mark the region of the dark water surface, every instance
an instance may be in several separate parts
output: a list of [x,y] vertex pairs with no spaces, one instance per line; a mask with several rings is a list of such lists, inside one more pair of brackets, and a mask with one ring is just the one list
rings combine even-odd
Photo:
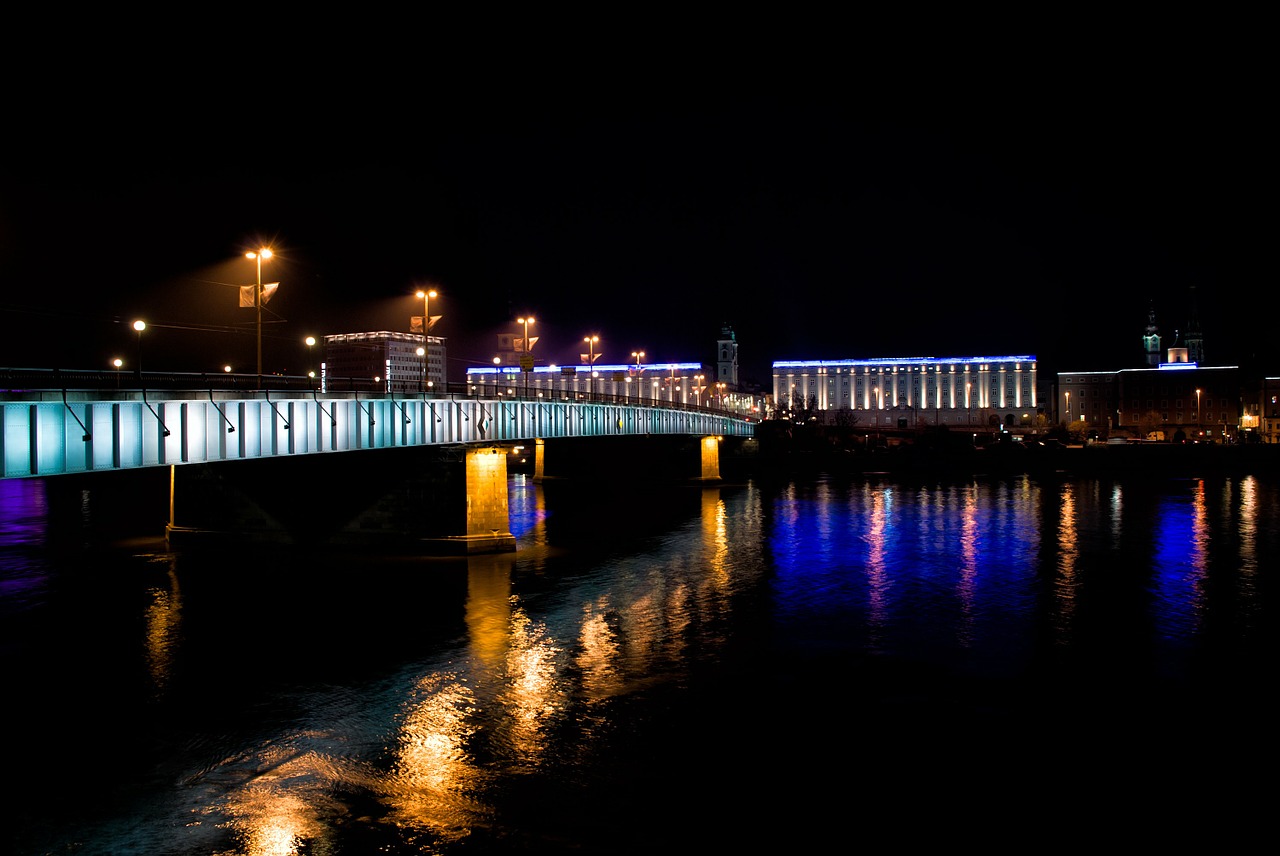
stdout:
[[166,552],[153,517],[122,512],[118,496],[53,497],[41,480],[0,480],[0,627],[7,740],[2,852],[16,854],[139,854],[802,853],[936,847],[1025,852],[1169,846],[1258,847],[1270,831],[1277,755],[1276,646],[1280,614],[1280,483],[1255,476],[1172,478],[929,478],[821,477],[619,491],[511,477],[510,505],[518,553],[457,559],[339,554]]

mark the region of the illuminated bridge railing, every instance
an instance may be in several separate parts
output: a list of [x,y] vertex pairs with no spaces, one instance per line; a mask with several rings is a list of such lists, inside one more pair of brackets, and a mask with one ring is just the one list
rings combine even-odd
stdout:
[[457,394],[401,394],[355,390],[325,392],[285,388],[254,390],[216,389],[23,389],[0,389],[0,455],[4,463],[3,478],[19,478],[437,444],[485,444],[559,438],[658,434],[754,436],[756,421],[710,409],[654,406],[616,400],[573,400],[557,401],[470,397]]

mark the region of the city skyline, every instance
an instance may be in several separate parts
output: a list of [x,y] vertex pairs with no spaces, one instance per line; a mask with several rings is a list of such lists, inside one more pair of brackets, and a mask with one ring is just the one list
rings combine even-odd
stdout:
[[[208,106],[129,112],[112,149],[88,150],[69,142],[104,106],[75,103],[21,141],[0,185],[4,337],[0,364],[95,368],[142,347],[156,369],[253,371],[254,324],[235,291],[255,279],[243,252],[268,244],[276,252],[262,277],[281,284],[264,313],[265,371],[304,369],[303,337],[376,330],[408,331],[424,285],[437,288],[435,333],[446,339],[452,376],[492,358],[498,333],[519,333],[522,314],[536,317],[536,356],[547,363],[571,361],[584,335],[599,335],[604,360],[625,363],[639,349],[655,361],[709,359],[721,326],[732,327],[740,345],[743,381],[768,386],[774,360],[1034,353],[1048,371],[1141,366],[1143,332],[1152,306],[1166,344],[1185,323],[1193,290],[1209,363],[1244,364],[1269,359],[1255,297],[1263,226],[1246,207],[1262,143],[1244,91],[1189,87],[1190,69],[1159,82],[1050,77],[996,90],[965,77],[879,93],[786,85],[627,89],[605,103],[561,90],[496,94],[482,104],[459,96],[434,105],[431,135],[405,134],[393,117],[327,132],[268,155],[199,133]],[[139,317],[150,324],[141,344],[130,324]]]

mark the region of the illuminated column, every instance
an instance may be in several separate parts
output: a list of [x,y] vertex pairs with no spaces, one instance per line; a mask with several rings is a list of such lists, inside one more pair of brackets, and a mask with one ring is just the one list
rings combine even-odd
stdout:
[[701,469],[699,479],[705,481],[717,481],[721,478],[719,468],[719,450],[720,438],[715,436],[703,437],[701,444],[701,453],[700,457]]

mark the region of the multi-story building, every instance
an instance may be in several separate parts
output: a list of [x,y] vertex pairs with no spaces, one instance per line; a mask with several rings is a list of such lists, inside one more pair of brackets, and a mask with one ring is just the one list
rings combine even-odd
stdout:
[[1246,402],[1241,422],[1241,431],[1246,432],[1256,432],[1258,438],[1261,442],[1272,443],[1280,443],[1280,391],[1280,377],[1267,377],[1262,379],[1257,396]]
[[358,379],[362,384],[372,379],[385,392],[399,393],[424,392],[446,387],[446,349],[444,339],[435,336],[425,337],[420,334],[382,331],[374,332],[333,334],[324,336],[324,360],[321,366],[321,390],[339,389],[352,379]]
[[1119,431],[1141,439],[1170,440],[1178,438],[1233,442],[1241,422],[1241,378],[1237,367],[1201,367],[1184,359],[1166,361],[1152,369],[1125,369],[1107,372],[1065,372],[1058,375],[1058,406],[1065,425],[1072,430],[1094,430],[1104,433]]
[[1265,385],[1255,394],[1249,390],[1251,383],[1236,366],[1204,366],[1204,339],[1195,310],[1193,290],[1190,319],[1185,332],[1174,332],[1173,346],[1161,351],[1162,342],[1152,309],[1141,341],[1145,367],[1107,371],[1071,371],[1058,373],[1055,405],[1059,422],[1074,432],[1108,434],[1115,432],[1140,439],[1236,442],[1241,431],[1264,435],[1264,420],[1275,401],[1268,405]]
[[853,420],[869,427],[912,428],[936,425],[993,426],[1031,426],[1043,420],[1037,389],[1037,364],[1034,355],[933,358],[929,357],[828,360],[775,361],[773,365],[773,399],[776,411],[827,421]]
[[[481,395],[518,396],[556,400],[579,400],[587,398],[625,402],[652,403],[725,409],[748,418],[764,418],[768,408],[767,398],[740,387],[739,379],[738,344],[731,326],[725,325],[720,328],[714,365],[702,362],[644,363],[642,353],[635,353],[636,362],[628,364],[601,364],[593,362],[597,355],[584,354],[582,365],[538,365],[536,360],[519,358],[527,356],[519,334],[499,333],[495,365],[469,367],[466,372],[467,392]],[[530,346],[537,340],[529,337]]]
[[535,366],[526,371],[518,366],[476,366],[467,369],[466,380],[468,394],[538,398],[552,401],[596,399],[621,402],[652,403],[680,406],[697,406],[729,410],[746,418],[762,418],[764,403],[759,397],[713,380],[715,375],[700,362],[676,362],[596,365]]

